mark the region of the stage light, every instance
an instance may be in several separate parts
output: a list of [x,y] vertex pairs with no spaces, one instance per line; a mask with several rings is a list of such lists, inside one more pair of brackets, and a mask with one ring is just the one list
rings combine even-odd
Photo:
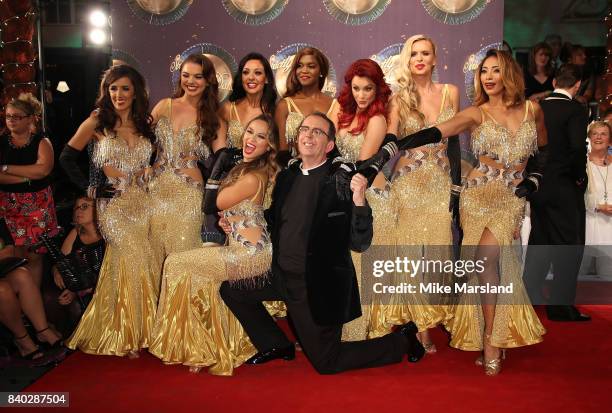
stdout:
[[93,10],[89,15],[89,21],[91,25],[97,28],[102,28],[106,26],[107,25],[108,17],[102,10]]
[[89,32],[89,39],[92,44],[97,45],[103,45],[106,43],[107,39],[107,35],[104,30],[97,28],[93,29]]

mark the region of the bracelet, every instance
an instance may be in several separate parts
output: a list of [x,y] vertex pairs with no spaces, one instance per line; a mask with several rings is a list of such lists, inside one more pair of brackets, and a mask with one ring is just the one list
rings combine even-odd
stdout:
[[463,186],[459,185],[451,185],[451,192],[455,193],[456,194],[460,194],[462,192],[463,188]]
[[532,176],[528,176],[527,179],[534,183],[536,187],[536,191],[540,190],[539,189],[539,181],[536,177]]
[[6,164],[0,166],[0,172],[5,173],[9,172],[8,171],[8,165]]
[[29,185],[31,184],[31,180],[29,178],[25,177],[23,177],[22,180],[23,183],[27,183]]

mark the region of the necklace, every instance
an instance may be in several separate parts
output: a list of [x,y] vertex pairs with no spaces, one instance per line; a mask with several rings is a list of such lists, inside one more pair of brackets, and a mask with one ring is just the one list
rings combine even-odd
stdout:
[[9,140],[8,138],[9,144],[9,146],[14,149],[19,149],[27,147],[31,142],[32,140],[32,136],[34,136],[30,133],[25,143],[21,145],[16,145],[13,141],[13,136],[9,134]]
[[598,166],[599,165],[596,165],[596,169],[601,179],[602,180],[604,193],[603,198],[603,204],[607,205],[608,201],[607,180],[608,179],[609,165],[606,158],[604,158],[602,163],[606,166],[606,169],[605,180],[603,174],[600,170]]

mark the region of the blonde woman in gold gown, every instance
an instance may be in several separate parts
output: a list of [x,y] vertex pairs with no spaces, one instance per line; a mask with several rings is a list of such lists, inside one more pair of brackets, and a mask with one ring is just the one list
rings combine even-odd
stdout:
[[475,97],[473,106],[462,111],[451,119],[412,135],[432,137],[437,140],[470,130],[473,153],[478,157],[478,164],[469,174],[461,196],[460,207],[461,222],[464,233],[462,248],[462,259],[484,261],[483,270],[464,276],[468,286],[504,286],[513,285],[513,294],[497,294],[493,291],[462,294],[452,318],[447,326],[452,335],[451,346],[468,351],[484,351],[475,363],[482,366],[488,376],[500,373],[505,349],[541,343],[545,331],[530,303],[522,281],[519,257],[511,247],[513,239],[517,237],[524,213],[525,199],[518,196],[524,196],[537,188],[536,176],[525,172],[527,162],[547,141],[542,112],[538,104],[525,101],[523,79],[519,65],[505,52],[491,49],[478,67],[475,79]]
[[[336,145],[343,158],[349,162],[355,162],[369,158],[378,151],[385,137],[387,126],[387,106],[391,91],[385,81],[383,72],[375,61],[368,59],[360,59],[351,64],[344,77],[344,84],[338,99],[339,103],[332,112],[331,118],[337,128]],[[362,316],[343,326],[342,341],[357,341],[366,339],[371,331],[371,324],[378,324],[379,312],[380,307],[369,303],[362,303]],[[385,204],[378,202],[373,191],[367,191],[366,196],[372,208],[374,223],[374,235],[373,244],[385,241],[377,237],[385,235],[384,229],[377,231],[376,222],[380,220],[379,214],[384,212]],[[360,289],[362,284],[361,263],[361,254],[352,252],[352,256]]]
[[[394,166],[388,196],[395,212],[388,216],[388,221],[376,227],[386,227],[396,229],[387,242],[396,243],[398,256],[409,256],[421,258],[447,260],[452,258],[453,241],[451,224],[452,214],[448,211],[451,186],[450,167],[447,145],[445,141],[404,151]],[[459,104],[459,91],[455,85],[434,83],[432,77],[436,62],[436,47],[432,40],[422,35],[415,35],[406,40],[401,52],[396,77],[400,88],[390,101],[388,133],[401,137],[448,120],[456,114]],[[393,325],[401,325],[413,320],[420,332],[418,336],[429,354],[437,351],[429,336],[428,329],[446,321],[451,315],[448,307],[442,304],[438,297],[430,296],[420,293],[408,294],[396,294],[390,297],[390,305],[385,308],[384,323],[381,327],[382,333],[389,332]],[[396,283],[407,282],[417,286],[422,282],[444,282],[443,274],[432,273],[419,273],[415,278],[397,273]],[[459,142],[455,142],[455,161],[459,158]],[[381,173],[377,180],[385,179]]]
[[149,185],[151,199],[150,240],[154,255],[154,266],[157,279],[155,285],[159,286],[163,262],[169,253],[193,249],[201,244],[203,180],[198,164],[208,158],[210,154],[226,146],[225,124],[218,116],[218,86],[215,69],[211,61],[203,54],[195,54],[187,57],[180,67],[180,78],[174,97],[161,100],[152,111],[155,130],[157,154],[153,169],[154,175]]
[[[68,151],[82,150],[90,141],[94,141],[93,156],[93,165],[103,171],[106,178],[106,186],[92,189],[91,194],[97,197],[97,211],[100,230],[106,242],[106,250],[94,296],[73,334],[67,342],[68,347],[92,354],[98,354],[137,357],[140,349],[148,347],[151,339],[159,289],[151,269],[152,256],[148,238],[148,216],[149,198],[144,188],[145,177],[153,151],[150,117],[147,111],[148,99],[144,79],[135,69],[124,65],[114,66],[106,72],[102,81],[97,106],[98,110],[82,123],[74,137],[68,142]],[[78,169],[70,168],[71,172],[78,175]],[[85,177],[71,177],[76,181]]]
[[273,119],[267,115],[260,115],[247,124],[242,138],[244,162],[233,168],[221,184],[216,201],[217,205],[232,228],[228,245],[219,247],[199,248],[169,255],[164,266],[160,298],[155,327],[155,337],[149,351],[167,364],[185,364],[195,373],[203,367],[209,367],[209,373],[219,375],[231,375],[234,369],[257,352],[242,327],[220,298],[219,289],[221,282],[228,280],[243,284],[245,288],[259,284],[271,265],[272,249],[263,214],[265,206],[269,201],[269,192],[278,169],[275,159],[277,134]]
[[305,47],[294,56],[286,82],[286,91],[284,96],[277,105],[275,113],[275,120],[279,128],[279,163],[286,164],[290,157],[297,155],[296,145],[297,129],[305,117],[316,111],[323,113],[330,117],[338,102],[322,92],[329,70],[329,63],[327,57],[318,49],[311,47]]

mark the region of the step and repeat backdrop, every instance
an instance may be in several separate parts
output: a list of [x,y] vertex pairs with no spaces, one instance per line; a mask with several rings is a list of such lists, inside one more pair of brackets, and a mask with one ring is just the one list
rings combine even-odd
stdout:
[[241,57],[251,51],[257,51],[268,57],[275,72],[277,87],[282,95],[291,60],[299,48],[312,45],[323,51],[329,59],[332,67],[325,86],[325,92],[335,96],[347,66],[356,59],[367,57],[374,59],[381,65],[392,88],[395,81],[394,71],[403,42],[413,34],[423,34],[432,38],[437,46],[437,64],[434,78],[440,82],[457,84],[462,90],[462,108],[470,104],[473,91],[473,72],[487,49],[500,46],[503,32],[503,0],[111,0],[113,58],[136,66],[147,78],[153,103],[171,93],[178,78],[178,70],[183,58],[194,52],[207,54],[215,64],[223,98],[231,91],[233,74]]

